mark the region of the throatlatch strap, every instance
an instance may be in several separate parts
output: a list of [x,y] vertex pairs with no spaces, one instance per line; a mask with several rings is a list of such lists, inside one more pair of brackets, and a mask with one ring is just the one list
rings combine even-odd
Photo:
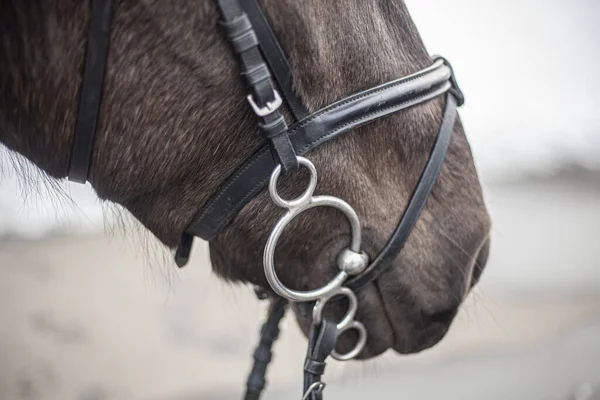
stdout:
[[85,184],[87,180],[91,163],[94,142],[100,110],[105,71],[109,45],[110,29],[112,17],[112,0],[94,0],[92,3],[89,32],[85,57],[85,63],[79,97],[79,102],[72,146],[68,177],[70,181]]

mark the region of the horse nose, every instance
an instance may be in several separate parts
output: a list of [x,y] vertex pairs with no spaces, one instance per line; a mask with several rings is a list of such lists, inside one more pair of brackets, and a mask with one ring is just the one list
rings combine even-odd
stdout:
[[475,260],[470,276],[470,282],[467,288],[470,289],[478,283],[480,278],[487,263],[489,257],[491,245],[491,238],[488,236],[482,246]]
[[456,305],[452,305],[446,309],[443,309],[433,313],[429,313],[421,312],[421,316],[423,320],[431,323],[435,323],[450,324],[456,315],[458,311],[460,303]]

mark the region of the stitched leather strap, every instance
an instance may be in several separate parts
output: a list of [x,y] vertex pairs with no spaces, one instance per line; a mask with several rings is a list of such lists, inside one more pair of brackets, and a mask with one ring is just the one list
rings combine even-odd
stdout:
[[[325,368],[325,361],[332,351],[334,350],[337,338],[337,328],[335,324],[324,319],[319,326],[312,325],[309,335],[308,348],[305,362],[304,375],[304,393],[306,393],[313,384],[321,382],[321,377]],[[320,389],[312,390],[309,395],[308,399],[313,400],[322,400],[322,388]]]
[[79,102],[72,146],[70,164],[68,174],[68,179],[78,183],[85,184],[88,178],[101,103],[105,71],[108,52],[112,14],[112,0],[93,0],[91,6],[90,29],[87,41],[85,63],[79,97]]
[[268,365],[271,360],[272,354],[271,349],[279,334],[279,324],[285,313],[285,309],[287,302],[283,299],[277,299],[272,302],[269,312],[267,320],[262,326],[259,344],[254,353],[254,362],[246,384],[246,392],[243,400],[258,400],[266,384],[266,373]]
[[272,73],[276,80],[282,95],[286,101],[288,107],[297,121],[302,119],[309,113],[302,103],[297,97],[292,85],[292,75],[290,67],[281,47],[266,18],[257,0],[247,0],[242,2],[242,6],[251,20],[262,51],[264,55]]
[[281,164],[284,173],[288,173],[298,167],[297,157],[287,135],[287,125],[279,110],[280,100],[274,86],[269,69],[258,47],[259,42],[254,28],[256,24],[246,13],[238,0],[216,0],[222,19],[220,25],[224,30],[234,52],[238,55],[243,67],[242,75],[251,91],[249,99],[253,109],[260,119],[259,125],[264,136],[268,141],[270,149],[276,163]]
[[[439,59],[430,67],[413,75],[393,81],[351,96],[320,110],[291,126],[288,130],[290,140],[296,154],[303,155],[319,145],[345,132],[371,121],[429,100],[449,90],[451,86],[449,82],[451,75],[450,68]],[[197,236],[207,240],[212,240],[233,218],[241,209],[265,187],[275,166],[268,147],[263,147],[236,170],[217,192],[204,206],[186,230],[187,234]]]

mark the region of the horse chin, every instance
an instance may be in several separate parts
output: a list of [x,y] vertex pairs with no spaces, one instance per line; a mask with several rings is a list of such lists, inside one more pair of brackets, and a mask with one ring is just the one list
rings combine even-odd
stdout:
[[[367,346],[355,359],[365,360],[377,357],[390,349],[400,354],[408,354],[417,353],[432,347],[441,341],[448,331],[457,310],[450,311],[446,315],[430,317],[400,310],[389,316],[383,304],[383,298],[379,292],[376,284],[371,284],[362,290],[359,299],[359,308],[358,319],[365,324],[368,334]],[[352,330],[344,331],[339,337],[336,346],[336,351],[341,354],[351,351],[356,343],[358,336],[356,332]],[[302,331],[308,336],[311,320],[309,316],[303,314],[303,310],[293,306],[296,318]]]
[[425,328],[410,342],[405,344],[401,343],[395,343],[393,347],[394,351],[400,354],[410,354],[417,353],[435,346],[444,338],[449,329],[450,324],[438,323],[434,323]]
[[[410,354],[417,353],[435,346],[444,338],[450,327],[456,313],[457,308],[438,316],[427,316],[422,314],[401,309],[391,314],[386,311],[386,307],[373,307],[366,307],[365,313],[371,312],[371,316],[366,324],[369,335],[366,348],[357,359],[371,359],[391,349],[400,354]],[[346,334],[339,338],[338,347],[340,351],[350,349],[356,341],[356,335]],[[382,298],[379,292],[378,297]]]
[[[358,291],[358,312],[355,318],[364,324],[368,332],[366,348],[355,358],[363,360],[373,358],[390,349],[400,354],[414,354],[433,347],[441,341],[448,332],[464,299],[478,280],[487,261],[490,243],[487,239],[469,265],[465,265],[466,274],[456,278],[452,284],[440,291],[401,279],[407,275],[405,268],[410,262],[401,256],[380,278]],[[359,336],[354,330],[347,330],[339,336],[336,347],[337,353],[344,353],[352,350]],[[292,305],[301,329],[307,336],[312,322],[309,306],[304,309],[300,306]],[[332,321],[338,321],[342,319],[346,311],[347,304],[342,301],[328,304],[325,315]]]

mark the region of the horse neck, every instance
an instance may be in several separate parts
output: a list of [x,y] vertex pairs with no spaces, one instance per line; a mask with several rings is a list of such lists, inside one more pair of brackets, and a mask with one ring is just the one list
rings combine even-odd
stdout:
[[85,2],[50,1],[44,2],[25,2],[4,0],[1,7],[0,20],[0,113],[0,141],[9,148],[25,156],[35,164],[54,177],[64,176],[69,162],[70,146],[75,119],[77,96],[83,59],[83,48],[88,10]]

